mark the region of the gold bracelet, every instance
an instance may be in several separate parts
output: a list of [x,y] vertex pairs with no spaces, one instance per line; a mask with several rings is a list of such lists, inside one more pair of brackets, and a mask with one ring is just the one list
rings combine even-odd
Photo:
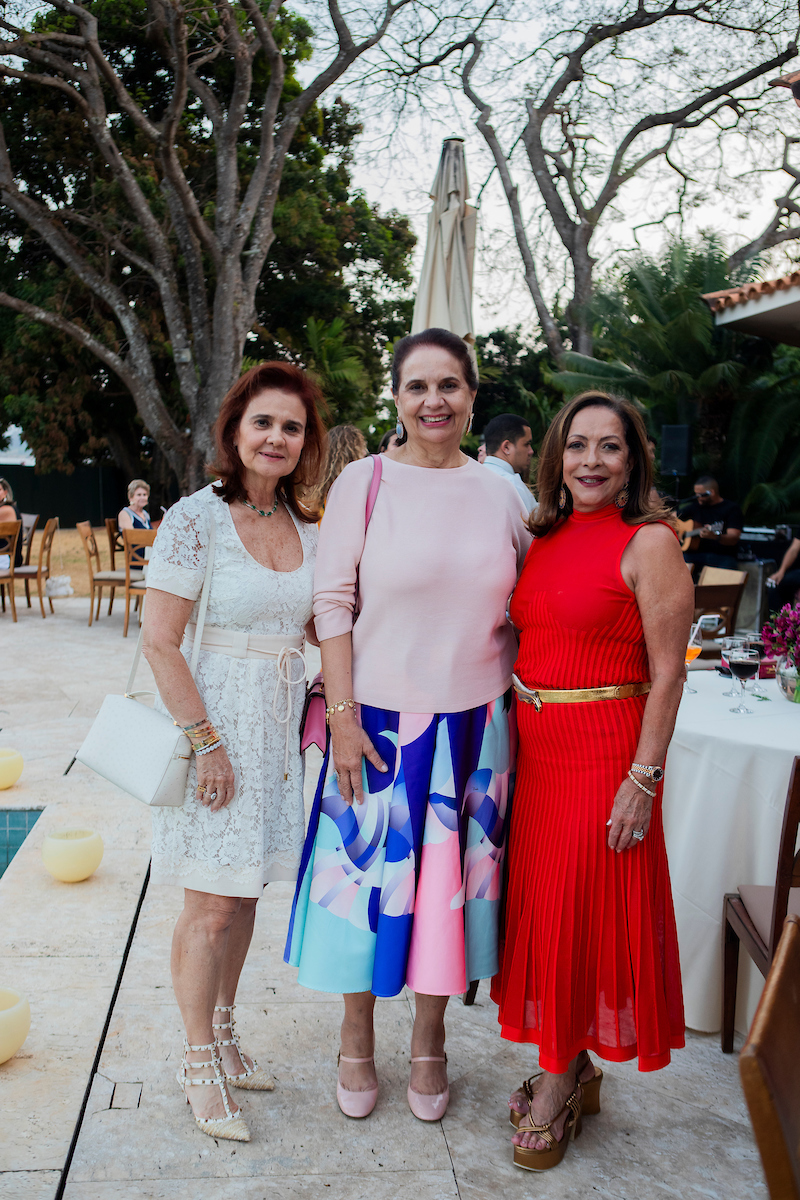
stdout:
[[356,705],[353,699],[349,698],[340,702],[338,702],[326,708],[326,723],[329,724],[331,715],[335,712],[344,712],[346,707],[348,707],[355,711]]
[[629,779],[641,790],[650,796],[651,798],[655,798],[657,792],[652,791],[639,781],[635,777],[629,769],[628,774]]

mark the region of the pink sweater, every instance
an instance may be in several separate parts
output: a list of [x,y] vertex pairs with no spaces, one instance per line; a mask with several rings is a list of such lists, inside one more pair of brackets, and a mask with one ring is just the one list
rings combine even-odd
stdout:
[[[371,457],[348,465],[332,487],[321,524],[314,585],[314,613],[318,637],[326,640],[353,630],[353,698],[358,702],[397,711],[424,713],[463,711],[495,699],[509,689],[516,652],[515,634],[506,617],[507,604],[531,541],[522,519],[518,498],[508,483],[471,460],[458,469],[431,469],[402,464],[383,456],[383,476],[365,542],[365,502],[373,472]],[[356,572],[359,563],[361,613],[353,627],[353,607]]]

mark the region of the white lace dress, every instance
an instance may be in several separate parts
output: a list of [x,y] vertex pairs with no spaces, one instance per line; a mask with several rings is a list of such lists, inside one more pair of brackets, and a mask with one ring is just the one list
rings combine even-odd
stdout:
[[[268,881],[296,879],[304,837],[303,762],[299,750],[299,724],[304,698],[303,681],[293,686],[288,779],[284,781],[286,727],[272,716],[277,677],[276,659],[241,659],[202,649],[195,678],[208,715],[223,740],[236,777],[236,794],[230,805],[214,814],[195,799],[197,780],[194,756],[190,767],[184,803],[181,808],[153,808],[152,878],[155,883],[172,884],[217,895],[259,897]],[[318,527],[294,520],[303,548],[303,564],[293,572],[275,572],[259,564],[245,548],[237,532],[228,505],[208,486],[171,507],[161,524],[148,568],[147,586],[196,601],[190,620],[195,622],[206,567],[210,522],[216,523],[216,547],[205,628],[213,626],[261,635],[299,635],[310,618]],[[286,685],[279,692],[278,715],[286,716]],[[191,656],[191,643],[185,639],[182,650],[188,662]],[[295,679],[302,673],[295,658],[292,673]]]

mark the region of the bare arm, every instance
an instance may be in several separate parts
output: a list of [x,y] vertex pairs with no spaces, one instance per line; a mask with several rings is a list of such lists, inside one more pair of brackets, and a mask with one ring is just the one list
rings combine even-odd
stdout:
[[[331,751],[341,794],[346,803],[352,804],[354,798],[359,804],[363,803],[362,758],[366,757],[381,771],[389,770],[360,724],[353,709],[347,705],[342,712],[337,710],[330,715]],[[329,706],[352,697],[352,633],[321,640],[321,649],[326,701]]]
[[[648,655],[652,687],[647,699],[635,761],[647,765],[662,765],[671,739],[685,675],[685,651],[694,609],[694,593],[691,579],[686,571],[676,538],[664,525],[650,525],[641,529],[628,545],[622,560],[622,575],[634,592],[641,616]],[[632,830],[648,830],[653,799],[626,777],[621,783],[612,806],[608,843],[610,848],[622,851],[633,845]],[[656,788],[642,776],[640,781],[653,792]]]
[[133,522],[129,513],[124,509],[119,512],[117,520],[118,529],[133,529]]
[[[185,629],[193,607],[193,601],[157,589],[147,588],[143,652],[153,671],[160,696],[172,717],[182,727],[192,725],[206,716],[205,706],[180,648]],[[198,798],[214,812],[228,805],[235,795],[234,774],[224,745],[196,758],[198,785],[207,789]],[[209,799],[216,791],[216,799]]]
[[795,561],[800,553],[800,538],[794,538],[787,549],[778,570],[772,575],[769,578],[779,584],[786,573]]
[[320,643],[316,633],[315,623],[313,617],[312,617],[305,626],[304,633],[307,642],[319,648]]

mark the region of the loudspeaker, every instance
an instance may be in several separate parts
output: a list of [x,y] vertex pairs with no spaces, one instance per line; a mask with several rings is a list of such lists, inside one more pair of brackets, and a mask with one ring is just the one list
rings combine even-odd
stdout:
[[679,476],[687,476],[691,474],[692,462],[691,427],[687,425],[662,425],[660,472],[662,475],[675,474]]

